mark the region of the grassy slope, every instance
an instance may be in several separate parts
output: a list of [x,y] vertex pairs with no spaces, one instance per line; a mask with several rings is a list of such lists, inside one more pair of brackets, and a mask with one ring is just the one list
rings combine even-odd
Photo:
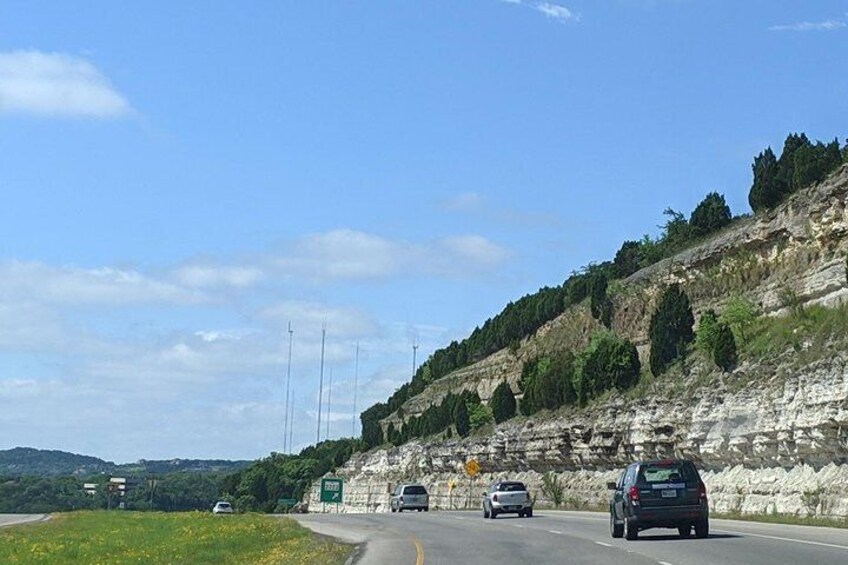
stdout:
[[328,564],[343,563],[353,547],[317,537],[291,520],[274,518],[255,514],[220,516],[204,513],[146,513],[97,511],[54,515],[50,522],[0,529],[0,563],[33,565],[44,564],[86,563],[103,565],[137,563],[210,564]]

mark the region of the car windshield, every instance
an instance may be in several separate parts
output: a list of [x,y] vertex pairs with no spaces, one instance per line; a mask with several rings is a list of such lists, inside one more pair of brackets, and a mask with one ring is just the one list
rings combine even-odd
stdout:
[[639,482],[653,484],[675,482],[690,482],[695,480],[692,467],[682,462],[671,462],[667,463],[661,463],[644,465],[641,469],[639,475]]
[[220,508],[226,508],[230,507],[230,504],[228,503],[218,503],[218,505],[216,505]]
[[415,486],[407,486],[404,490],[404,494],[411,495],[423,495],[428,494],[426,490],[423,486],[417,485]]
[[510,482],[506,483],[501,483],[499,486],[498,491],[503,492],[513,492],[526,491],[526,488],[524,484],[520,482]]

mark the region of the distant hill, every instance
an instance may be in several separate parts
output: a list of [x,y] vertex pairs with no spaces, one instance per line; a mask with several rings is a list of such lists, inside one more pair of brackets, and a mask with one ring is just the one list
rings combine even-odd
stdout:
[[42,450],[31,448],[17,447],[9,450],[0,450],[0,477],[34,476],[38,477],[85,476],[97,474],[123,474],[133,476],[148,475],[152,474],[159,475],[180,472],[234,472],[249,465],[251,461],[207,460],[179,459],[167,460],[141,460],[135,463],[117,464],[94,457],[53,450]]

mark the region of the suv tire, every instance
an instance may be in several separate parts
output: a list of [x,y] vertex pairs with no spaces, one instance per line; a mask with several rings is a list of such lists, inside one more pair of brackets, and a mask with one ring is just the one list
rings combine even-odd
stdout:
[[637,540],[638,536],[638,530],[631,522],[629,518],[625,517],[623,528],[623,532],[624,536],[627,540],[632,541]]
[[709,522],[708,518],[704,518],[695,522],[695,533],[697,538],[707,538],[709,535]]
[[624,524],[615,524],[614,514],[610,511],[610,533],[612,538],[622,538],[624,533]]

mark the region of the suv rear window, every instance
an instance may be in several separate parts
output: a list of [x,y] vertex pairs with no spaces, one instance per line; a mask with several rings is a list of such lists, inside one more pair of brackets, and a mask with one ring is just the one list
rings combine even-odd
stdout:
[[427,493],[426,489],[422,486],[418,485],[414,485],[412,486],[408,486],[404,488],[404,494],[411,495],[426,495]]
[[501,492],[513,492],[526,491],[526,488],[524,484],[520,482],[509,482],[507,483],[501,483],[497,490]]
[[692,482],[697,480],[697,475],[693,466],[683,461],[674,462],[650,464],[643,465],[640,469],[639,474],[639,482],[651,484],[682,482]]

